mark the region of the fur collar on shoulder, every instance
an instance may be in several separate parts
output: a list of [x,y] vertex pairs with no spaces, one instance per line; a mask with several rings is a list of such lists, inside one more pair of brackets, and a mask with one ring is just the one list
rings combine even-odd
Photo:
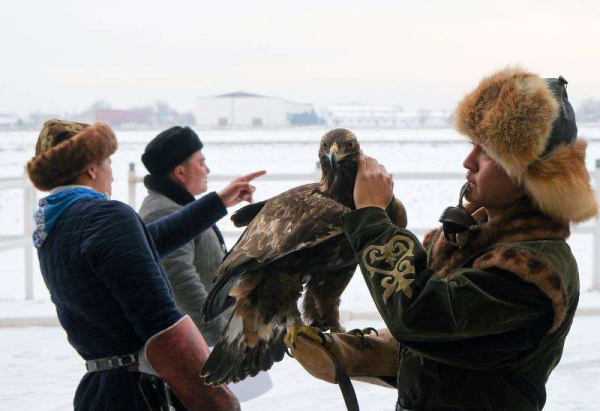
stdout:
[[[446,277],[449,272],[457,268],[475,254],[489,247],[509,243],[542,240],[566,239],[571,235],[568,224],[551,219],[532,206],[526,197],[514,203],[498,218],[492,221],[487,221],[487,214],[483,208],[474,210],[472,205],[465,206],[479,223],[469,229],[470,239],[462,249],[446,240],[442,232],[437,238],[430,255],[429,264],[430,268],[437,272],[439,277]],[[426,247],[439,229],[426,234],[424,243]]]
[[566,317],[567,309],[567,297],[566,286],[563,278],[554,267],[545,260],[534,255],[531,251],[521,248],[508,246],[495,249],[477,258],[473,265],[474,268],[483,270],[495,267],[508,271],[516,275],[524,281],[535,285],[552,301],[554,312],[554,320],[549,332],[552,333],[560,326]]
[[[425,236],[424,245],[431,250],[429,257],[429,268],[436,272],[438,278],[448,278],[451,272],[487,248],[510,243],[544,240],[568,239],[570,232],[569,225],[550,218],[535,208],[527,198],[523,198],[510,206],[503,215],[492,221],[487,221],[487,214],[483,208],[475,210],[472,205],[465,206],[480,224],[470,227],[470,240],[461,248],[447,240],[440,229],[431,231]],[[545,260],[522,248],[506,246],[494,249],[475,258],[473,262],[473,268],[485,269],[496,267],[509,271],[525,281],[537,285],[552,301],[555,313],[554,323],[550,331],[555,331],[565,318],[567,307],[566,287],[563,279],[553,266]],[[435,237],[435,244],[430,243]]]

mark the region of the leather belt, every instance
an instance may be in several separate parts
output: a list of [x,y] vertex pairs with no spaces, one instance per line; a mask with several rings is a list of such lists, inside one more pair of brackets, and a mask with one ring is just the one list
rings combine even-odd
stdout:
[[124,367],[130,366],[138,364],[138,353],[134,353],[121,356],[117,356],[109,357],[86,361],[86,368],[88,372],[96,372],[109,370]]

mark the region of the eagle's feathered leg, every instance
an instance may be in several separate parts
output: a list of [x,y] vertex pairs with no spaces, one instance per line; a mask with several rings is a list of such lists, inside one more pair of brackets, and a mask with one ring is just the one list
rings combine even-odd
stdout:
[[303,302],[303,313],[306,323],[314,327],[335,332],[344,332],[344,328],[341,326],[339,313],[340,297],[354,274],[355,268],[340,272],[331,272],[321,273],[313,276],[306,285],[306,290]]

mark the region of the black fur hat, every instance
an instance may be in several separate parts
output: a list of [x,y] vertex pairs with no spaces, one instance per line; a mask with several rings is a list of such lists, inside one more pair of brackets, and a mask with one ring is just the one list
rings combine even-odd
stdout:
[[198,136],[191,128],[185,127],[175,126],[160,133],[146,146],[145,151],[141,158],[143,163],[149,172],[154,175],[165,175],[176,166],[180,164],[196,152],[202,149],[203,145]]

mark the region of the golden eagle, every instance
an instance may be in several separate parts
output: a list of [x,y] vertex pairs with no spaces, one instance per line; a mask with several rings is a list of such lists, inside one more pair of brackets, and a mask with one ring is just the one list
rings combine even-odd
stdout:
[[[320,183],[308,184],[294,188],[268,200],[246,206],[232,216],[235,226],[248,226],[219,268],[216,282],[203,308],[204,321],[210,321],[231,306],[235,307],[223,334],[204,366],[202,374],[207,384],[218,385],[240,381],[261,371],[270,369],[274,362],[281,361],[285,352],[284,336],[294,344],[299,333],[320,341],[319,330],[343,331],[339,317],[340,297],[356,270],[357,261],[340,224],[340,215],[355,209],[353,194],[360,148],[355,135],[346,129],[335,129],[326,133],[321,140],[319,154],[322,176]],[[406,213],[401,202],[394,198],[387,210],[391,220],[402,227],[406,227]],[[302,317],[297,304],[303,290]]]

